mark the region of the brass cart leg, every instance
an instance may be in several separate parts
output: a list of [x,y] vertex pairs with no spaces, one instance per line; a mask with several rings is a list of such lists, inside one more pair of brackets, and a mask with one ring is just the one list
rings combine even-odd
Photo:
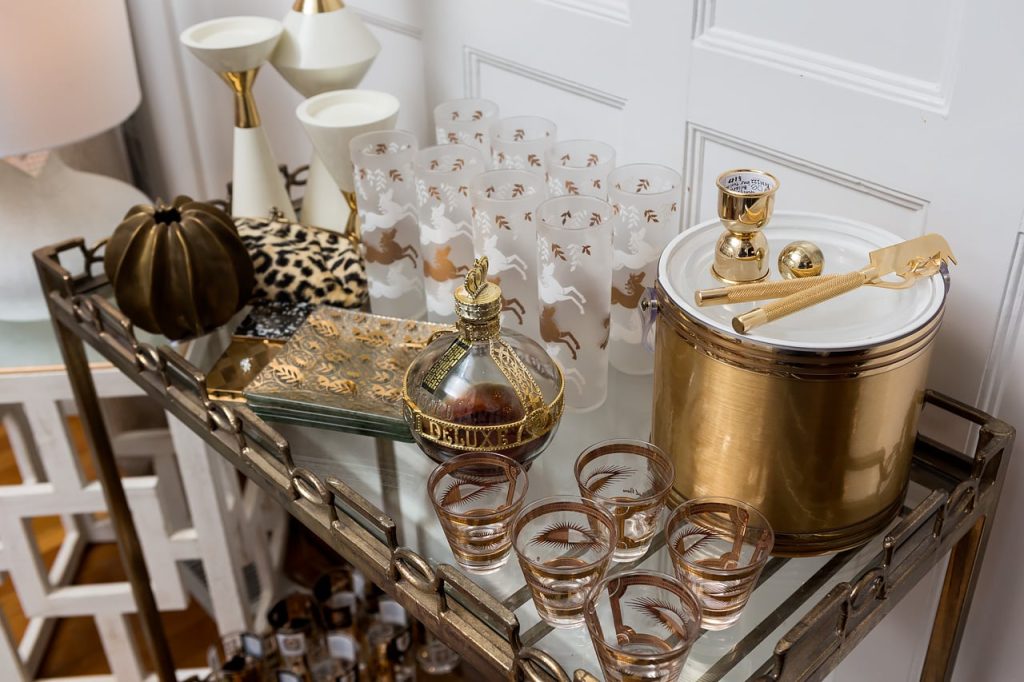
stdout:
[[90,449],[93,455],[121,557],[131,586],[145,643],[151,655],[157,676],[161,682],[172,682],[176,680],[175,669],[150,584],[150,579],[114,456],[85,353],[84,342],[54,318],[54,325],[59,345]]
[[990,527],[987,514],[979,517],[974,526],[952,548],[920,679],[924,682],[945,682],[951,679],[961,638],[966,624],[968,613]]

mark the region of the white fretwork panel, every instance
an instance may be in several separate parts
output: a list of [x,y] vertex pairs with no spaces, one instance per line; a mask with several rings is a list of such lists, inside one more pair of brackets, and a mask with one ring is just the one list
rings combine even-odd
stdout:
[[[81,585],[70,584],[89,543],[112,541],[110,523],[96,523],[91,515],[107,511],[100,483],[85,480],[68,433],[63,403],[72,399],[64,372],[35,370],[22,373],[0,373],[0,415],[23,483],[0,487],[0,579],[11,580],[29,624],[20,642],[16,644],[0,612],[0,680],[33,680],[58,618],[88,616],[94,619],[112,675],[104,679],[132,681],[146,679],[126,616],[137,611],[128,582]],[[167,429],[143,429],[110,433],[121,469],[130,469],[145,457],[155,474],[122,478],[159,610],[184,610],[189,597],[178,562],[202,559],[214,619],[221,634],[258,627],[275,588],[275,570],[283,553],[284,519],[280,512],[267,514],[257,487],[240,488],[235,471],[191,433],[169,433]],[[65,535],[52,566],[47,572],[32,533],[32,518],[60,516]],[[140,390],[116,370],[109,368],[93,371],[99,394],[106,397],[138,395]],[[242,568],[252,563],[262,591],[251,605]],[[181,479],[190,481],[183,494]]]

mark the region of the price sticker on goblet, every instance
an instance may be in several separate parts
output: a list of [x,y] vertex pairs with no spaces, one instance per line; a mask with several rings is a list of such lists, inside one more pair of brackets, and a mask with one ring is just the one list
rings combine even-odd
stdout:
[[719,178],[721,185],[728,191],[736,194],[751,195],[758,195],[773,191],[776,187],[777,183],[774,178],[763,173],[747,171],[737,171]]

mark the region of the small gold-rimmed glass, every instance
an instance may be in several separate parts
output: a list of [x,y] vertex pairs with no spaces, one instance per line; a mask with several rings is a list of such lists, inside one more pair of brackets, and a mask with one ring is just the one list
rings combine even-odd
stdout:
[[744,502],[724,497],[706,497],[687,501],[673,511],[666,524],[666,540],[678,578],[688,584],[699,597],[703,607],[703,627],[708,630],[720,630],[732,626],[739,618],[773,549],[774,535],[769,523],[759,511]]
[[448,542],[459,565],[474,574],[487,574],[495,572],[507,563],[512,545],[510,531],[512,519],[522,507],[528,486],[526,472],[518,462],[504,455],[484,452],[458,455],[449,459],[435,468],[428,479],[428,493]]
[[628,439],[615,439],[601,442],[586,448],[575,461],[575,476],[582,496],[599,504],[611,514],[617,525],[618,541],[612,559],[617,562],[633,561],[646,553],[656,533],[664,504],[674,480],[674,466],[661,448],[647,442]]
[[588,500],[570,496],[553,496],[536,501],[524,507],[514,519],[512,530],[514,548],[538,613],[547,623],[556,628],[571,628],[582,624],[584,602],[590,590],[604,575],[617,540],[614,521],[602,507]]
[[681,581],[667,575],[646,571],[634,571],[607,577],[597,584],[586,601],[584,618],[606,680],[613,682],[624,682],[636,680],[656,680],[660,682],[672,682],[678,678],[693,644],[699,636],[701,624],[701,608],[699,600]]

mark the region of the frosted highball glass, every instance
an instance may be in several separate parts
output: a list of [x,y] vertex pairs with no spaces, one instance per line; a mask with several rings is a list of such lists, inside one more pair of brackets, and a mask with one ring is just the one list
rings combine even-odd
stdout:
[[646,289],[653,287],[657,276],[657,265],[664,247],[678,234],[680,226],[681,177],[675,170],[655,164],[632,164],[616,168],[609,177],[609,199],[617,214],[614,236],[614,268],[612,286],[612,316],[610,362],[618,370],[631,374],[650,374],[653,370],[653,357],[642,345],[642,328],[639,302]]
[[404,318],[421,319],[425,311],[424,287],[421,264],[414,163],[417,147],[415,135],[405,131],[380,131],[361,134],[352,139],[350,145],[359,213],[360,232],[372,311],[376,314]]
[[450,100],[439,104],[433,111],[437,144],[464,144],[478,150],[489,161],[491,151],[490,128],[499,118],[499,109],[497,104],[489,100],[476,98]]
[[566,196],[549,199],[538,207],[537,248],[537,265],[539,306],[539,333],[550,355],[562,366],[565,377],[565,406],[576,411],[587,411],[598,407],[606,400],[608,385],[608,346],[610,327],[613,209],[607,202],[593,197]]
[[606,199],[608,194],[608,178],[615,166],[616,153],[614,149],[606,143],[594,140],[569,140],[556,143],[548,151],[547,174],[550,196],[583,195]]
[[475,252],[478,257],[485,256],[489,259],[489,280],[501,286],[503,299],[502,326],[538,340],[537,291],[536,286],[536,244],[537,232],[535,214],[537,207],[547,197],[546,184],[542,175],[519,170],[493,170],[478,175],[471,184],[473,207]]
[[417,193],[419,209],[420,235],[428,319],[432,322],[455,323],[454,292],[474,262],[472,209],[470,189],[471,180],[484,170],[484,158],[477,149],[461,144],[447,144],[427,148],[419,152],[416,157]]
[[518,116],[501,119],[491,126],[491,151],[493,168],[524,170],[539,174],[543,178],[545,178],[547,155],[557,136],[557,126],[548,119],[535,116]]

